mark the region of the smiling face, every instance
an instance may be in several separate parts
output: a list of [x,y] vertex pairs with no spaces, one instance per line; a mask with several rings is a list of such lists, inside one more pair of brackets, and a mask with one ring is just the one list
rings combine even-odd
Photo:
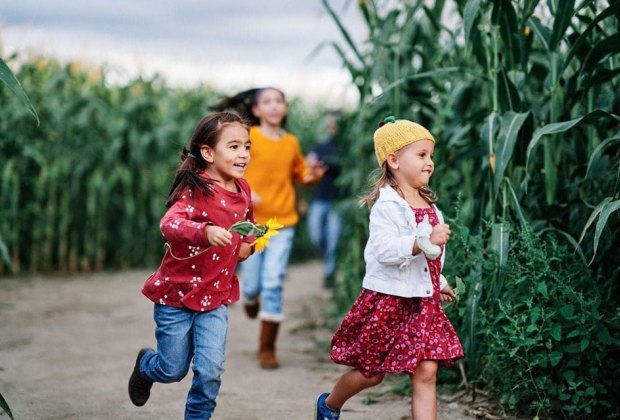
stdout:
[[283,121],[287,114],[288,108],[283,94],[278,90],[270,88],[266,88],[259,93],[255,103],[252,107],[252,113],[263,123],[273,126],[281,126]]
[[245,126],[239,123],[228,123],[223,126],[220,131],[219,137],[214,147],[203,145],[200,150],[203,157],[208,164],[207,172],[211,178],[220,181],[224,187],[234,187],[234,180],[242,178],[250,161],[250,143],[248,130]]
[[429,140],[420,140],[406,146],[395,153],[388,156],[388,163],[393,171],[399,183],[403,182],[413,188],[418,189],[422,187],[427,186],[434,171],[433,155],[435,143]]

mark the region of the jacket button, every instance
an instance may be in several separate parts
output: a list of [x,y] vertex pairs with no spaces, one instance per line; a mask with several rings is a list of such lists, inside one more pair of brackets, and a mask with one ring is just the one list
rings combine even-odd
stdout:
[[429,271],[428,270],[425,266],[424,271],[425,272]]
[[428,290],[427,289],[426,294],[430,294],[430,291]]

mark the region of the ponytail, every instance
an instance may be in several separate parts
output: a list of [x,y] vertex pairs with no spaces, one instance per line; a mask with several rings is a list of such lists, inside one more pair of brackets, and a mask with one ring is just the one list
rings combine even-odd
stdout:
[[201,177],[200,174],[206,169],[207,165],[199,151],[195,153],[184,147],[180,153],[181,164],[177,170],[175,178],[168,197],[166,203],[167,208],[171,207],[179,198],[183,191],[188,187],[191,191],[200,190],[205,196],[213,196],[213,190],[212,181]]

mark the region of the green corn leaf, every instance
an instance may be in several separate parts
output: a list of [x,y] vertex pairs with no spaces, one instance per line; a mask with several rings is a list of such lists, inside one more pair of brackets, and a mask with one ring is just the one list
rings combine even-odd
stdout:
[[464,8],[463,16],[464,22],[464,30],[465,40],[469,45],[470,39],[470,35],[472,30],[477,22],[480,8],[481,0],[468,0]]
[[1,236],[0,237],[0,256],[1,258],[9,269],[10,270],[12,271],[12,266],[10,256],[8,249]]
[[35,109],[26,93],[18,80],[4,61],[0,57],[0,78],[17,97],[20,101],[29,111],[33,115],[37,121],[37,125],[40,123],[38,115]]
[[494,176],[495,192],[496,196],[498,193],[499,187],[507,167],[511,159],[519,131],[529,115],[529,111],[524,113],[517,113],[509,111],[502,116],[500,132],[496,142],[495,151],[495,172]]
[[590,263],[592,263],[596,254],[601,234],[604,228],[611,213],[620,209],[620,199],[612,202],[605,204],[601,210],[599,218],[596,227],[594,240],[593,251],[593,255]]
[[588,177],[591,168],[593,163],[598,156],[601,155],[606,148],[616,142],[620,142],[620,135],[615,137],[609,138],[600,143],[593,151],[590,157],[585,177]]
[[539,39],[541,43],[547,52],[550,52],[549,43],[549,39],[551,35],[551,30],[547,27],[543,25],[537,17],[531,17],[528,21],[529,26],[531,27],[535,34]]
[[521,99],[517,89],[505,71],[503,69],[496,72],[497,82],[499,107],[501,111],[506,111],[510,110],[517,111],[521,108]]
[[539,236],[546,232],[553,232],[558,234],[564,237],[574,248],[576,253],[578,254],[584,265],[587,265],[587,261],[583,253],[579,247],[579,243],[575,240],[573,236],[566,232],[560,229],[553,227],[549,227],[543,229],[538,232]]
[[0,408],[11,418],[9,419],[14,419],[13,415],[10,408],[8,404],[0,392]]
[[506,176],[503,181],[507,184],[509,193],[510,195],[512,208],[516,213],[522,228],[528,227],[529,225],[525,216],[523,212],[518,198],[510,180]]
[[597,206],[592,212],[585,225],[578,242],[577,245],[579,245],[582,241],[588,229],[602,210],[605,205],[610,202],[611,202],[612,198],[611,197],[607,197],[597,205]]
[[499,266],[504,267],[508,259],[509,241],[510,236],[506,225],[502,223],[497,223],[492,226],[491,237],[491,248],[496,252],[498,256]]
[[565,33],[575,12],[574,6],[575,0],[564,0],[559,2],[555,15],[552,33],[549,42],[549,49],[554,51],[559,44]]
[[564,60],[563,69],[568,68],[568,65],[579,49],[583,42],[587,41],[593,29],[597,27],[598,22],[610,16],[612,16],[620,12],[620,2],[616,2],[616,3],[610,6],[597,15],[580,34],[571,47]]
[[581,117],[562,122],[548,124],[536,130],[528,146],[526,154],[526,173],[529,173],[528,169],[532,151],[540,141],[542,137],[546,135],[565,132],[576,126],[593,122],[601,118],[612,118],[620,122],[620,116],[615,115],[599,109],[597,109]]
[[585,70],[591,70],[595,68],[596,64],[608,57],[610,55],[617,54],[620,50],[620,33],[616,33],[608,37],[599,41],[590,49],[584,61],[580,71],[580,75]]
[[355,44],[352,39],[349,33],[343,25],[335,12],[327,0],[322,0],[323,5],[338,27],[341,33],[352,50],[363,66],[365,67],[366,63],[363,57]]

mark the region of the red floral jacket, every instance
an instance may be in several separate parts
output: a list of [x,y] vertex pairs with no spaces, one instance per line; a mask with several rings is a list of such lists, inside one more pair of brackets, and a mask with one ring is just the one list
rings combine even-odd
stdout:
[[166,250],[159,268],[145,282],[141,293],[155,303],[177,307],[185,307],[195,311],[208,311],[239,300],[239,282],[235,273],[241,242],[253,242],[253,237],[243,237],[233,232],[232,244],[224,247],[209,246],[205,229],[207,225],[215,225],[228,229],[236,222],[242,220],[254,221],[254,217],[249,184],[241,178],[237,183],[239,192],[230,192],[214,182],[213,187],[214,196],[209,197],[198,191],[193,191],[188,188],[168,210],[161,220],[160,229],[167,242]]

